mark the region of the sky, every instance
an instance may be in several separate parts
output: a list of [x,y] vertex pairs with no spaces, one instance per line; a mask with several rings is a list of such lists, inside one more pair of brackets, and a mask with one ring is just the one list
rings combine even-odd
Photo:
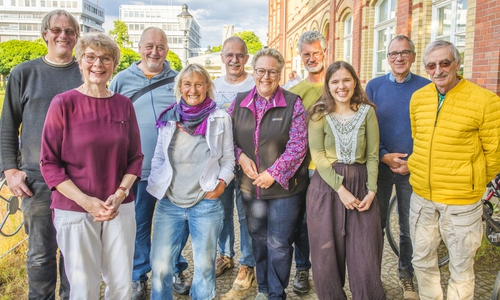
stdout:
[[103,26],[106,32],[113,28],[113,21],[118,19],[120,5],[125,4],[158,5],[169,5],[180,6],[187,3],[189,11],[195,18],[202,28],[202,39],[201,44],[203,48],[209,46],[217,46],[222,44],[222,34],[224,25],[234,25],[234,33],[246,30],[254,31],[259,37],[263,44],[267,46],[268,12],[268,0],[252,0],[248,1],[220,0],[209,1],[205,0],[165,0],[161,1],[155,0],[145,1],[123,0],[102,0],[97,3],[105,9],[105,22]]

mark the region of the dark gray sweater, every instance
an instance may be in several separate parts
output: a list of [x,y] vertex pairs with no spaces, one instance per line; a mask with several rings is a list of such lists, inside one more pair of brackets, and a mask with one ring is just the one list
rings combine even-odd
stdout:
[[[10,74],[6,90],[0,126],[1,171],[17,168],[26,172],[28,177],[39,180],[43,180],[39,167],[41,136],[48,108],[54,96],[70,89],[75,88],[82,84],[82,77],[77,63],[75,62],[68,66],[62,67],[50,64],[42,57],[34,60],[22,63],[15,67]],[[19,131],[22,123],[22,131],[19,141]]]

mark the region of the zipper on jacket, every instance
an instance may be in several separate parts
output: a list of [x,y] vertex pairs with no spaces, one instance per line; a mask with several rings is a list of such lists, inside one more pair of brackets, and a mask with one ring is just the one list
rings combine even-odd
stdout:
[[428,181],[429,195],[429,199],[433,199],[432,195],[431,180],[430,175],[431,177],[431,170],[432,152],[433,140],[435,132],[437,125],[438,118],[439,114],[438,110],[436,113],[436,117],[433,128],[430,141],[429,151],[428,170]]

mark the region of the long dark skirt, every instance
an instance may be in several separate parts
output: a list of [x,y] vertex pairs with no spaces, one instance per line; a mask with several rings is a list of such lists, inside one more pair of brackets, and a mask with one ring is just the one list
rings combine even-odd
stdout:
[[[353,300],[371,300],[386,299],[381,280],[382,237],[378,204],[375,198],[368,211],[347,210],[338,195],[321,177],[316,170],[311,179],[306,198],[307,221],[314,281],[317,295],[320,300],[328,299],[337,300],[347,299],[343,289],[346,276],[346,262],[349,278],[349,284]],[[357,164],[349,165],[336,163],[332,165],[336,173],[344,176],[343,186],[361,201],[368,192],[366,187],[367,175],[366,165]]]

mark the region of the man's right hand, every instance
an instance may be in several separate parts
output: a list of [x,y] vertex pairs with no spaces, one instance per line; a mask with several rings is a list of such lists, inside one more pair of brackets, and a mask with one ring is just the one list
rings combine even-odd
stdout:
[[33,196],[33,194],[26,184],[26,173],[20,170],[16,169],[11,169],[3,171],[4,172],[8,186],[13,195],[18,196],[25,198]]
[[387,165],[392,169],[396,169],[400,167],[400,165],[397,161],[396,163],[396,159],[400,158],[404,158],[408,156],[408,154],[404,153],[386,153],[381,157],[381,161]]

